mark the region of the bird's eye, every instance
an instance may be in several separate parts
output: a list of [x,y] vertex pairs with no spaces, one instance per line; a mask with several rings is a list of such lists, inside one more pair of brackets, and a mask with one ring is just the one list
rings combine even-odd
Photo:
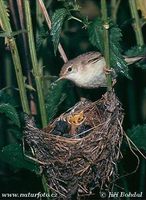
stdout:
[[71,72],[72,71],[72,67],[68,67],[68,72]]

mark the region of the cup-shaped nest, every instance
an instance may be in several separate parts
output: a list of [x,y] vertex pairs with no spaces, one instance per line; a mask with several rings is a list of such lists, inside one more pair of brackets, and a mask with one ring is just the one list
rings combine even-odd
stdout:
[[48,187],[53,191],[58,192],[58,199],[71,199],[73,195],[80,196],[92,195],[97,189],[109,189],[111,184],[117,176],[117,162],[120,157],[120,146],[122,142],[123,134],[122,124],[123,118],[123,111],[120,103],[114,92],[115,91],[110,91],[101,96],[103,97],[95,102],[91,102],[87,100],[83,100],[79,102],[73,107],[66,112],[62,114],[52,122],[45,128],[41,130],[37,128],[32,120],[28,119],[26,122],[26,126],[24,132],[24,137],[25,141],[33,150],[33,155],[38,162],[42,166],[43,172],[48,183]]

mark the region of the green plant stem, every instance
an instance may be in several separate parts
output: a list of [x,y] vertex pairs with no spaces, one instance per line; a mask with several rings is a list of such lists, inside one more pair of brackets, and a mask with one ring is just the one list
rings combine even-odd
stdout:
[[[48,187],[47,181],[44,174],[42,174],[41,180],[42,178],[42,183],[45,193],[50,194],[50,191]],[[51,198],[49,197],[47,197],[48,200]]]
[[137,44],[140,48],[144,45],[144,41],[142,32],[141,27],[140,20],[137,9],[136,5],[136,1],[134,0],[129,0],[129,4],[131,12],[132,18],[134,19],[134,23],[133,26],[134,24],[134,29],[136,37]]
[[[104,44],[104,54],[106,62],[106,66],[107,70],[110,70],[110,55],[109,46],[110,48],[109,43],[109,26],[107,13],[107,9],[106,0],[101,0],[101,8],[102,14],[103,26],[104,32],[103,36]],[[109,74],[108,73],[107,78],[108,90],[111,90],[112,84],[111,75]]]
[[37,91],[39,105],[41,117],[42,125],[44,128],[47,124],[47,117],[46,112],[45,103],[42,84],[42,71],[39,67],[37,59],[35,46],[33,33],[32,22],[31,18],[30,5],[29,0],[25,0],[24,3],[26,19],[26,23],[28,34],[28,38],[29,46],[31,57],[33,69],[33,72],[35,79]]
[[[9,43],[9,47],[11,51],[13,61],[15,69],[16,76],[19,90],[20,96],[21,101],[23,110],[25,113],[30,114],[29,106],[27,97],[26,90],[25,86],[24,79],[22,72],[22,68],[18,51],[16,43],[14,37],[10,36],[12,37],[8,37],[7,40]],[[8,32],[11,36],[12,31],[8,16],[7,15],[6,9],[3,1],[1,0],[0,1],[0,17],[4,31]]]
[[[6,87],[8,88],[12,86],[12,72],[11,61],[10,56],[8,53],[5,57],[5,63],[4,61],[5,69],[5,75]],[[12,94],[12,91],[10,90],[7,92],[10,94]]]
[[112,19],[115,23],[117,20],[117,14],[121,0],[111,0],[111,11]]

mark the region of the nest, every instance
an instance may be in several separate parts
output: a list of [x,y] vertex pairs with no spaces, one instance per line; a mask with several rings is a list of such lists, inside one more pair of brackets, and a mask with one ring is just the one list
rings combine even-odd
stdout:
[[42,130],[36,128],[34,123],[31,119],[27,120],[24,135],[25,140],[29,146],[33,149],[33,153],[36,159],[43,169],[43,171],[47,180],[48,186],[51,190],[57,192],[59,197],[56,199],[71,199],[75,194],[79,200],[81,196],[92,195],[96,189],[110,188],[110,183],[114,181],[115,177],[117,177],[117,171],[116,164],[120,157],[120,146],[122,141],[123,135],[122,123],[123,119],[123,113],[121,105],[114,92],[111,91],[104,94],[101,99],[95,102],[92,102],[85,100],[80,101],[73,107],[66,112],[62,114]]

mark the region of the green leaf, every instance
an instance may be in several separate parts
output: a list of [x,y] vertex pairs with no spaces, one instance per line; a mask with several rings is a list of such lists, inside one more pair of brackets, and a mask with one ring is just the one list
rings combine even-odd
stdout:
[[103,55],[104,50],[103,37],[103,32],[102,21],[100,20],[96,20],[94,21],[90,24],[89,23],[88,31],[89,35],[89,39],[92,45],[97,47]]
[[48,121],[51,121],[56,114],[58,110],[59,105],[65,100],[66,96],[65,92],[64,91],[65,81],[60,81],[57,83],[54,82],[49,89],[49,91],[46,98],[46,107],[48,119]]
[[[110,39],[110,61],[111,67],[115,68],[116,71],[121,73],[127,77],[127,78],[131,78],[130,77],[128,73],[128,67],[121,53],[120,43],[121,39],[122,36],[121,31],[118,27],[110,22],[109,23],[110,27],[109,31]],[[101,19],[95,19],[88,27],[88,29],[89,39],[93,46],[96,46],[103,55],[104,49],[103,30],[103,25]]]
[[17,128],[11,125],[10,124],[7,130],[8,134],[12,135],[13,137],[19,140],[22,140],[22,136],[23,136],[22,130],[19,128]]
[[136,63],[137,67],[141,68],[142,70],[146,70],[146,64],[137,63],[137,65]]
[[3,103],[7,104],[7,103],[12,105],[14,107],[18,106],[17,101],[16,103],[16,98],[14,98],[10,95],[8,93],[6,89],[2,89],[1,91],[0,89],[0,104]]
[[13,123],[19,127],[20,127],[20,121],[17,113],[16,110],[12,105],[3,103],[1,104],[0,105],[0,113],[4,113]]
[[12,144],[8,145],[2,148],[2,150],[0,152],[0,159],[16,168],[23,169],[21,168],[27,169],[33,172],[38,173],[39,173],[40,170],[38,165],[31,161],[28,161],[26,160],[24,155],[23,154],[22,145],[20,144]]
[[137,46],[135,46],[125,52],[125,55],[129,56],[127,57],[141,56],[145,56],[146,52],[146,46],[141,47]]
[[136,126],[131,129],[127,130],[127,134],[134,143],[139,149],[142,149],[146,151],[146,124],[142,125],[140,125]]
[[48,31],[45,27],[46,26],[41,26],[43,27],[40,27],[36,36],[36,47],[37,51],[39,51],[44,43],[48,44],[47,43],[47,39],[49,38],[50,40],[49,36],[50,38],[50,35]]
[[54,47],[54,52],[56,56],[56,52],[58,47],[61,31],[64,20],[68,13],[68,11],[64,8],[60,8],[62,9],[57,9],[53,15],[52,19],[52,23],[51,34]]

